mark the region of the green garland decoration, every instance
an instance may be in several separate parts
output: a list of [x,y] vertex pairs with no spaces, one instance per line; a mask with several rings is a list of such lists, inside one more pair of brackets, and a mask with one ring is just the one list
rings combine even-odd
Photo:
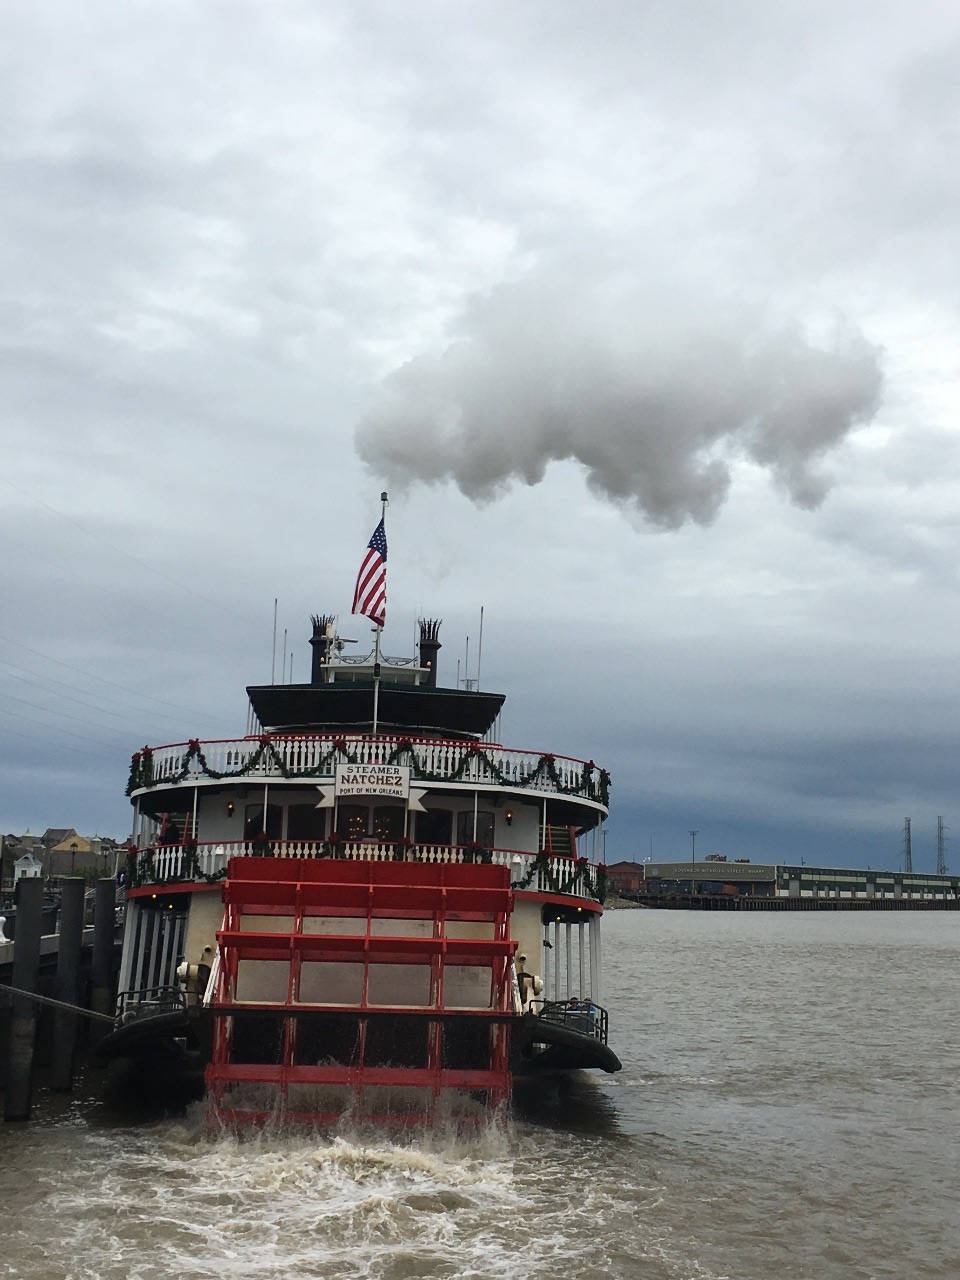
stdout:
[[[590,761],[583,764],[578,781],[571,785],[562,784],[553,754],[543,754],[529,772],[502,769],[479,743],[468,742],[454,769],[438,772],[427,769],[424,757],[418,757],[413,742],[405,737],[393,747],[387,758],[386,764],[409,763],[413,779],[418,782],[459,782],[476,761],[480,780],[523,789],[532,787],[540,780],[549,781],[557,794],[582,796],[608,806],[611,775]],[[269,764],[285,780],[331,777],[338,762],[358,763],[357,753],[348,750],[346,739],[335,739],[312,768],[289,769],[274,746],[270,735],[261,735],[256,748],[234,768],[219,772],[211,767],[198,740],[190,740],[177,769],[159,781],[174,787],[185,781],[192,771],[216,781],[238,779],[262,772]],[[157,782],[151,748],[145,747],[133,755],[126,794],[154,786]]]
[[[154,848],[149,847],[141,850],[128,850],[126,866],[123,871],[123,887],[128,889],[161,883],[157,878]],[[162,883],[215,883],[226,878],[227,870],[226,866],[212,873],[206,873],[201,870],[196,840],[188,839],[182,846],[181,871]]]
[[134,789],[150,787],[155,782],[152,763],[153,755],[150,746],[145,746],[139,751],[134,753],[131,760],[131,769],[127,789],[127,796],[131,794]]
[[594,879],[595,891],[595,896],[600,903],[605,903],[608,892],[608,880],[605,866],[601,865],[597,867]]
[[525,875],[510,885],[515,890],[526,890],[538,876],[548,891],[561,895],[579,894],[591,897],[600,902],[604,902],[607,894],[607,878],[605,866],[599,865],[593,872],[587,859],[578,859],[558,867],[556,872],[546,851],[541,850],[529,864]]
[[[549,855],[542,849],[529,864],[525,875],[510,885],[515,890],[528,889],[539,873],[547,890],[559,895],[582,894],[604,903],[607,893],[607,878],[605,866],[599,865],[593,871],[586,859],[578,859],[554,871]],[[158,884],[154,847],[142,849],[128,848],[126,867],[123,871],[123,886],[128,889]],[[182,845],[181,871],[163,883],[215,883],[226,878],[227,866],[208,874],[201,870],[197,841],[189,837]],[[322,842],[319,857],[338,859],[345,857],[342,837],[333,836]],[[465,852],[465,862],[487,864],[492,863],[492,852],[478,842]],[[262,834],[251,843],[251,854],[263,857],[273,856],[272,842]],[[402,861],[408,856],[416,856],[416,846],[398,840],[393,847],[393,859]]]
[[471,840],[462,847],[462,859],[464,864],[471,865],[475,864],[488,865],[492,864],[493,858],[493,850],[478,840]]
[[[357,755],[348,751],[345,740],[336,739],[330,749],[321,756],[315,767],[298,770],[288,769],[274,746],[270,735],[262,735],[255,750],[235,768],[222,771],[215,770],[208,763],[204,752],[198,740],[191,740],[181,758],[178,770],[159,780],[168,785],[179,785],[189,776],[195,761],[198,773],[214,780],[230,780],[247,776],[259,771],[262,764],[271,762],[284,779],[328,777],[334,773],[337,758],[355,765],[358,761]],[[128,796],[138,789],[155,785],[157,781],[154,770],[152,751],[146,747],[132,756],[131,770],[126,792]]]
[[251,855],[255,857],[265,858],[273,856],[273,847],[271,842],[266,833],[261,831],[254,839],[251,844]]

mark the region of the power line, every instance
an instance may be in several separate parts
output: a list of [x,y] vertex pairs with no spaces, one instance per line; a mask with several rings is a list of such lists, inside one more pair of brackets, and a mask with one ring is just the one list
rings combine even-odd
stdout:
[[[0,698],[19,703],[26,706],[68,719],[82,719],[48,703],[36,702],[9,692],[0,691]],[[96,707],[88,700],[80,699],[67,694],[56,693],[51,695],[61,701],[70,701],[82,707]],[[104,715],[108,716],[120,721],[125,725],[129,725],[129,713],[125,714],[105,707],[97,708]],[[87,720],[80,720],[84,723],[90,723],[102,728],[116,728],[97,720],[94,716],[90,715]],[[46,692],[41,686],[39,692]]]
[[[3,713],[26,721],[41,728],[59,729],[59,722],[63,720],[75,722],[85,726],[91,723],[88,719],[65,712],[57,712],[56,710],[17,698],[13,695],[0,693],[0,700],[19,702],[27,706],[45,713],[54,718],[53,722],[39,720],[12,709],[6,709]],[[96,724],[92,727],[108,732],[119,733],[118,729],[114,726]],[[87,735],[75,735],[91,742],[92,735],[88,733]]]
[[[54,566],[58,572],[62,574],[64,566],[60,558],[53,554],[47,554],[33,545],[0,533],[0,541],[27,553],[31,556]],[[93,592],[109,601],[115,602],[120,611],[120,616],[124,616],[130,608],[130,596],[99,582],[95,585],[91,582],[85,585],[85,594],[89,595]],[[178,618],[178,629],[184,633],[188,632],[202,639],[206,639],[209,633],[207,629],[192,624],[193,605],[186,615]],[[168,616],[151,602],[146,607],[146,614],[169,621]],[[144,606],[138,604],[137,609],[138,614],[144,613]]]
[[[116,758],[89,748],[89,738],[85,738],[81,735],[72,733],[68,730],[61,730],[58,734],[56,749],[78,753],[88,758],[94,758],[106,761],[112,764],[116,764]],[[35,744],[49,751],[51,745],[49,740],[43,740],[10,728],[5,725],[3,731],[5,737],[16,737]],[[74,747],[59,740],[62,735],[74,737],[86,743],[85,747]],[[19,718],[26,720],[29,725],[38,723],[13,713],[7,712]]]
[[132,555],[70,516],[16,485],[6,477],[0,476],[1,481],[16,492],[75,527],[94,540],[101,543],[119,555],[162,580],[192,596],[203,601],[212,607],[253,625],[259,625],[259,621],[249,616],[239,613],[225,605],[208,597]]
[[[71,664],[51,656],[0,633],[0,640],[13,645],[47,661],[89,679],[97,680],[106,685],[158,705],[169,707],[178,712],[185,712],[190,715],[196,715],[196,708],[187,708],[153,696],[138,690],[134,690],[91,672],[86,671]],[[216,722],[226,724],[226,720]]]
[[[28,671],[13,664],[0,660],[0,668],[6,668],[10,678],[47,693],[56,698],[70,701],[82,706],[92,706],[102,709],[106,714],[118,716],[128,723],[131,713],[129,702],[124,702],[90,691],[86,691],[73,684],[50,677],[42,677],[37,673]],[[196,715],[196,709],[189,711],[184,707],[176,717],[168,713],[151,710],[149,714],[153,717],[182,725],[182,714]],[[123,711],[113,711],[105,704],[109,702],[115,703]],[[61,688],[69,692],[60,692]]]

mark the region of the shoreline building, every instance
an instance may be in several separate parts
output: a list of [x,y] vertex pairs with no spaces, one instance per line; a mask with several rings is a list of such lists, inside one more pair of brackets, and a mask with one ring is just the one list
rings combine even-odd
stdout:
[[756,863],[746,860],[729,861],[715,856],[699,861],[618,862],[607,867],[608,882],[620,895],[656,905],[662,901],[694,898],[791,900],[828,901],[860,900],[867,902],[938,902],[960,904],[960,876],[870,869],[816,867],[803,864]]

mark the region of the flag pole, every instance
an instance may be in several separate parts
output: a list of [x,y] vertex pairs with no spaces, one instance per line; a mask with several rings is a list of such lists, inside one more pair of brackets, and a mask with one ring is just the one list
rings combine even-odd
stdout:
[[378,624],[375,629],[375,644],[373,690],[373,713],[372,734],[376,736],[378,727],[378,712],[380,669],[380,642],[381,628]]
[[[378,706],[379,702],[380,662],[381,655],[380,648],[382,626],[378,623],[375,630],[374,678],[373,695],[373,713],[372,734],[376,736],[378,729]],[[381,521],[385,521],[386,508],[388,504],[387,491],[382,491],[381,496]]]

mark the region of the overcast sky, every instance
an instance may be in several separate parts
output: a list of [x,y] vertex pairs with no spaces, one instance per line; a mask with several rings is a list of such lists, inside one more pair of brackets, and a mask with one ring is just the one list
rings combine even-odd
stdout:
[[934,870],[937,816],[955,833],[947,864],[960,871],[957,781],[960,281],[960,14],[955,3],[826,0],[556,0],[389,3],[11,0],[0,8],[0,603],[0,828],[62,826],[125,837],[131,820],[122,789],[137,746],[243,733],[246,685],[270,679],[274,597],[297,679],[307,678],[309,614],[336,612],[347,635],[369,634],[348,612],[358,561],[390,489],[387,652],[410,654],[417,615],[442,616],[441,682],[476,660],[480,606],[484,608],[482,684],[508,694],[503,743],[598,760],[614,775],[607,859],[680,856],[711,853],[839,865],[900,866],[904,817],[912,817],[915,868]]

